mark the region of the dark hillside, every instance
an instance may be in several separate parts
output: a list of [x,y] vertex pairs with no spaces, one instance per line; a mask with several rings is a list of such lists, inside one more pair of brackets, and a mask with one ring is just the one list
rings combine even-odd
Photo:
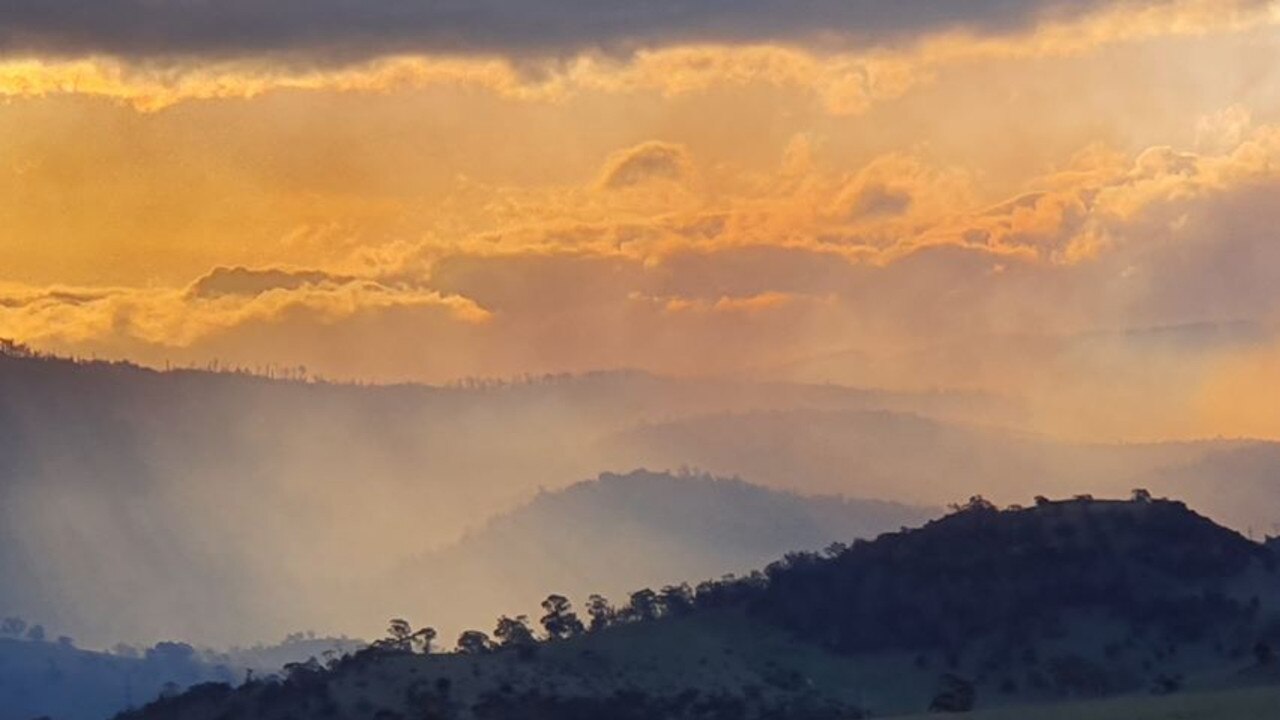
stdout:
[[211,686],[124,716],[127,720],[282,720],[306,717],[367,719],[451,718],[572,720],[603,717],[831,720],[1078,698],[1220,687],[1263,682],[1280,638],[1280,588],[1271,551],[1174,503],[1141,495],[1128,503],[1079,499],[1001,511],[977,498],[951,515],[920,528],[814,554],[797,553],[745,578],[638,591],[620,608],[593,600],[580,620],[564,598],[547,598],[540,641],[523,618],[504,618],[493,638],[475,634],[457,654],[417,654],[407,626],[378,647],[331,665],[296,668],[285,681],[241,687]]
[[900,648],[937,647],[960,653],[970,639],[1000,635],[1014,641],[1054,630],[1072,610],[1103,611],[1140,632],[1152,631],[1176,640],[1196,640],[1213,623],[1246,618],[1258,608],[1231,594],[1231,582],[1255,565],[1273,569],[1275,561],[1266,549],[1186,509],[1183,504],[1165,501],[1105,502],[1083,499],[1065,502],[1044,502],[1039,508],[999,511],[981,500],[920,530],[886,536],[873,543],[861,542],[829,559],[799,553],[766,569],[767,584],[750,603],[760,616],[839,652],[861,652]]

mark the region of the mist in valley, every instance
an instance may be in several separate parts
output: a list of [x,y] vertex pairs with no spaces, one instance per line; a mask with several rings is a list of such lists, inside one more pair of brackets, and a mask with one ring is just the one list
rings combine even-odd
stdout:
[[[1035,494],[1121,496],[1138,486],[1181,498],[1223,523],[1260,536],[1275,527],[1275,490],[1269,480],[1280,461],[1275,445],[1245,440],[1109,443],[1060,440],[1020,423],[1017,399],[980,392],[905,392],[743,379],[666,378],[639,372],[614,372],[462,386],[366,386],[280,380],[230,373],[150,370],[130,365],[10,356],[0,359],[3,544],[0,554],[0,606],[94,647],[175,639],[215,647],[246,645],[300,630],[365,637],[377,635],[386,616],[405,616],[449,630],[490,627],[498,613],[528,612],[547,592],[608,594],[749,570],[781,554],[918,524],[978,492],[1000,503],[1028,503]],[[718,535],[715,528],[761,526],[799,506],[831,508],[766,535],[744,531]],[[583,502],[598,473],[621,471],[600,486],[618,496],[606,502]],[[713,483],[699,474],[740,480],[740,484]]]

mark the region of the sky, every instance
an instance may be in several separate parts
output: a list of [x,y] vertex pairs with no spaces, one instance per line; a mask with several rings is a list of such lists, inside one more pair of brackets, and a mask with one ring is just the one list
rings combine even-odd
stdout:
[[1078,437],[1280,436],[1280,410],[1268,394],[1280,372],[1280,4],[1258,0],[901,0],[652,0],[309,1],[20,0],[0,6],[0,334],[51,352],[176,365],[305,366],[313,376],[383,382],[632,368],[667,374],[832,382],[871,387],[984,389],[1028,399],[1036,428]]

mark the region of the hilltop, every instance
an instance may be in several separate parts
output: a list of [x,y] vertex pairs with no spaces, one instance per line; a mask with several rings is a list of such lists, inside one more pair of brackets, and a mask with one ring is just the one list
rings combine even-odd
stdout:
[[924,526],[814,553],[796,553],[745,577],[636,592],[619,608],[593,597],[579,618],[561,597],[549,597],[541,621],[546,637],[537,642],[523,618],[504,618],[492,640],[475,633],[464,638],[464,653],[414,653],[414,639],[431,639],[399,625],[381,645],[330,665],[294,666],[281,682],[257,682],[238,688],[210,684],[121,717],[125,720],[261,720],[293,717],[380,718],[752,718],[835,719],[1012,705],[1094,697],[1226,688],[1277,681],[1273,647],[1280,638],[1277,561],[1269,550],[1173,502],[1138,494],[1132,501],[1040,500],[1034,507],[999,510],[979,498]]
[[[761,487],[741,480],[693,473],[677,474],[639,470],[623,474],[607,473],[562,489],[541,492],[526,505],[492,519],[453,545],[405,563],[395,571],[381,597],[394,602],[384,614],[408,613],[407,607],[431,617],[437,627],[459,630],[468,623],[485,622],[505,611],[538,605],[549,587],[575,598],[598,592],[612,597],[639,586],[747,572],[791,550],[817,551],[836,541],[869,538],[906,526],[915,526],[941,514],[941,510],[881,501],[804,495]],[[442,595],[466,597],[464,604],[443,602]]]

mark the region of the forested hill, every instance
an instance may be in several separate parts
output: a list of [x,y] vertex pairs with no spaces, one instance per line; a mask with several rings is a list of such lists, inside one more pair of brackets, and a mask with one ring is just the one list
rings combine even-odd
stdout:
[[1280,640],[1280,583],[1271,551],[1188,510],[1183,504],[1137,493],[1132,501],[1040,500],[1034,507],[999,510],[979,498],[926,526],[813,554],[797,553],[747,577],[635,592],[620,608],[594,597],[578,616],[565,598],[549,596],[539,622],[503,617],[493,636],[468,632],[456,653],[420,653],[431,633],[397,624],[382,645],[330,665],[295,665],[286,679],[239,687],[208,685],[125,716],[128,720],[338,718],[781,718],[827,720],[1034,702],[1129,693],[1165,692],[1276,680],[1272,647]]

